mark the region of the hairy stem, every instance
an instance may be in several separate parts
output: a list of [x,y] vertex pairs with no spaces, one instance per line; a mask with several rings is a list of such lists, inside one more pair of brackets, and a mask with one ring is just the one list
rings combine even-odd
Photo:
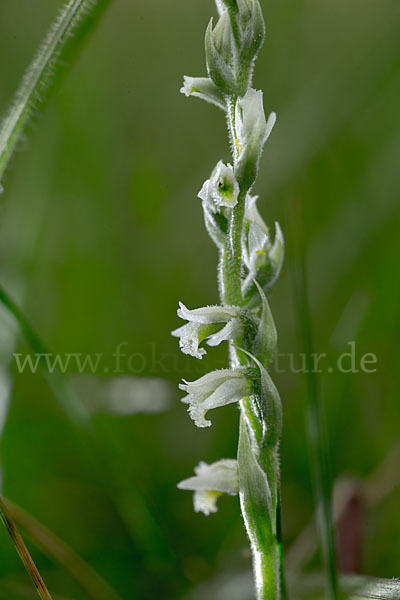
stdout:
[[232,217],[229,224],[229,232],[223,254],[222,267],[223,289],[224,291],[222,300],[227,304],[239,306],[242,304],[241,277],[242,264],[241,249],[241,238],[242,234],[245,204],[245,195],[240,193],[237,204],[232,211]]
[[[238,458],[240,485],[240,502],[242,514],[252,551],[254,576],[257,595],[257,600],[279,600],[281,596],[281,587],[280,548],[277,540],[276,521],[276,503],[273,497],[276,490],[276,473],[266,466],[261,467],[249,437],[249,428],[243,412],[241,418],[238,454]],[[268,449],[275,455],[271,457],[273,463],[278,461],[276,449]]]
[[111,0],[69,0],[47,35],[36,57],[23,78],[8,114],[2,124],[0,131],[0,184],[12,156],[27,124],[38,107],[49,94],[56,74],[60,69],[60,65],[69,59],[75,48],[91,25],[95,22]]
[[[278,600],[285,597],[283,581],[282,553],[280,539],[280,511],[280,503],[278,503],[279,470],[278,449],[274,447],[267,447],[260,453],[256,447],[261,435],[260,425],[252,411],[250,399],[246,398],[241,401],[241,420],[238,453],[238,458],[240,485],[240,502],[242,514],[252,550],[254,574],[258,600]],[[243,305],[243,299],[241,286],[243,265],[242,252],[242,238],[244,223],[246,192],[241,191],[236,205],[232,211],[226,244],[222,254],[222,275],[223,287],[222,302],[229,305]],[[234,112],[228,101],[228,130],[230,134],[234,164],[240,151],[235,143],[236,139]],[[248,358],[231,344],[230,361],[231,368],[250,365]],[[249,440],[249,434],[256,442]]]

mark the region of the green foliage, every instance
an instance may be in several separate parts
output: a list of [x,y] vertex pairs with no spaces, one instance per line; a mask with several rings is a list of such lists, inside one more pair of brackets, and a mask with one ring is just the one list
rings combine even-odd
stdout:
[[[202,32],[209,19],[211,4],[192,2],[151,3],[122,0],[113,4],[66,81],[41,118],[7,176],[0,221],[0,261],[2,281],[40,335],[55,352],[105,353],[105,365],[113,369],[113,353],[120,342],[127,341],[126,354],[138,354],[131,364],[145,375],[167,377],[176,386],[181,376],[191,380],[225,363],[225,350],[217,347],[200,362],[180,356],[169,331],[180,323],[172,316],[180,297],[190,307],[218,302],[215,280],[215,249],[201,224],[201,208],[195,198],[202,177],[211,172],[218,156],[228,159],[220,112],[202,102],[189,102],[175,92],[183,72],[203,68]],[[254,85],[264,90],[265,108],[279,110],[279,119],[262,160],[257,186],[260,211],[288,231],[284,210],[294,196],[302,200],[304,229],[307,234],[308,276],[316,352],[325,352],[320,375],[328,422],[333,476],[348,473],[368,482],[398,438],[398,344],[400,287],[397,273],[399,257],[399,154],[398,99],[400,92],[399,43],[400,11],[392,0],[324,3],[272,0],[263,6],[268,13],[266,49],[258,57]],[[124,524],[110,499],[107,471],[98,476],[40,373],[19,373],[12,361],[13,388],[10,412],[1,441],[4,493],[31,512],[70,545],[117,588],[122,598],[186,598],[197,589],[197,597],[220,598],[218,593],[205,593],[203,585],[219,573],[221,589],[227,574],[238,593],[243,590],[233,576],[250,562],[243,551],[246,541],[235,497],[221,497],[219,513],[208,518],[193,512],[189,497],[173,484],[188,475],[199,461],[235,455],[238,414],[233,406],[214,412],[213,426],[205,432],[193,429],[176,397],[170,412],[121,418],[108,415],[96,416],[96,428],[109,445],[108,461],[118,476],[111,491],[128,518]],[[293,321],[294,308],[288,280],[289,255],[270,303],[279,332],[279,358],[273,377],[284,401],[284,426],[281,446],[284,547],[288,549],[314,513],[304,423],[304,374],[292,372],[287,354],[293,351],[296,370],[302,366]],[[4,113],[18,81],[62,0],[3,0],[0,4],[0,101]],[[374,483],[376,501],[365,503],[362,572],[388,578],[399,575],[400,495],[394,483],[399,470],[389,466],[379,485]],[[0,597],[25,599],[31,587],[5,534],[0,539]],[[86,600],[85,592],[55,563],[29,545],[36,563],[57,598]],[[327,372],[355,339],[357,361],[371,351],[379,357],[376,373]],[[11,331],[13,324],[2,315],[1,335]],[[21,338],[15,352],[30,352]],[[151,197],[148,205],[145,181],[150,181]],[[316,568],[317,556],[306,569]],[[121,367],[130,374],[125,358]]]

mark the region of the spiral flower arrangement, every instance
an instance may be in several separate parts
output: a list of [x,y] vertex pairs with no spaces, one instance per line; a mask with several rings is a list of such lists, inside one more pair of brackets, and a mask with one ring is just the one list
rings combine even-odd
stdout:
[[219,253],[218,278],[221,304],[191,310],[181,303],[177,315],[187,323],[171,333],[179,339],[181,351],[200,360],[206,352],[204,345],[215,346],[227,341],[229,348],[229,368],[214,371],[193,382],[184,381],[179,387],[187,393],[183,400],[188,406],[189,415],[198,427],[209,427],[211,423],[207,416],[209,410],[236,402],[240,409],[240,425],[237,460],[223,459],[209,465],[201,462],[195,470],[195,476],[181,482],[177,487],[194,491],[194,509],[209,514],[216,511],[216,501],[222,493],[239,494],[241,510],[252,550],[257,599],[276,600],[284,596],[280,531],[279,449],[282,424],[282,409],[279,394],[268,372],[277,344],[277,333],[267,298],[279,275],[284,257],[284,243],[281,230],[277,222],[273,239],[257,208],[257,197],[252,192],[257,175],[262,151],[276,120],[275,112],[265,117],[262,92],[251,86],[254,64],[265,37],[265,26],[259,0],[215,0],[219,17],[215,27],[212,18],[205,34],[205,46],[208,77],[185,77],[181,92],[188,96],[195,96],[215,105],[225,113],[232,155],[232,165],[219,161],[197,195],[202,201],[206,228]]

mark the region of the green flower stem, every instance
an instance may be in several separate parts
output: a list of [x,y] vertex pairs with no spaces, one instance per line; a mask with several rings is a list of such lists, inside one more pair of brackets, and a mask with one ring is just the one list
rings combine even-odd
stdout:
[[32,115],[48,96],[55,80],[55,76],[60,70],[60,66],[69,60],[76,47],[88,30],[95,22],[111,0],[69,0],[47,35],[37,55],[23,79],[7,116],[2,123],[0,131],[0,183],[23,132]]
[[222,301],[229,305],[234,305],[239,306],[243,303],[241,287],[241,279],[240,277],[242,268],[241,245],[241,237],[243,228],[243,224],[245,205],[245,194],[240,193],[238,201],[232,212],[232,217],[229,224],[229,232],[223,253],[222,262],[222,269],[223,287],[224,291]]
[[[275,520],[276,508],[271,491],[271,482],[275,489],[276,494],[276,471],[265,473],[256,457],[249,437],[244,414],[242,413],[241,417],[238,456],[241,511],[250,542],[253,558],[253,566],[257,595],[257,600],[277,600],[281,598],[280,587],[281,574],[280,563],[280,550],[276,535],[276,524]],[[270,449],[265,453],[273,453],[275,457],[270,456],[272,464],[277,461],[277,450]]]
[[[272,245],[264,223],[256,208],[256,198],[249,195],[256,178],[261,154],[275,121],[275,114],[265,117],[262,91],[251,88],[251,76],[256,58],[265,38],[265,25],[259,0],[216,0],[220,20],[215,27],[210,23],[206,31],[205,44],[208,78],[184,78],[183,94],[197,96],[226,110],[228,132],[231,145],[233,164],[218,163],[198,194],[202,201],[207,230],[220,251],[219,278],[221,301],[226,313],[232,312],[226,325],[209,341],[211,346],[227,340],[230,344],[230,371],[209,373],[197,382],[181,385],[188,393],[189,414],[198,426],[210,425],[203,416],[211,408],[239,400],[241,413],[237,466],[235,470],[235,485],[229,488],[239,492],[242,514],[251,546],[258,600],[281,600],[284,595],[280,525],[279,478],[279,441],[282,419],[279,395],[266,369],[276,346],[276,331],[264,291],[271,288],[279,272],[283,256],[283,240],[277,237]],[[182,351],[199,359],[205,352],[197,348],[203,339],[202,323],[226,322],[226,316],[218,314],[220,307],[207,307],[196,311],[177,312],[190,323],[172,333],[180,337]],[[215,511],[215,506],[200,506],[195,495],[195,509],[207,513]],[[218,491],[218,487],[211,487],[210,491]],[[210,478],[209,485],[216,485]]]
[[[246,398],[241,401],[241,421],[238,454],[238,461],[240,485],[240,501],[242,514],[252,550],[254,573],[258,600],[279,600],[285,598],[282,553],[280,537],[280,514],[277,509],[280,504],[277,500],[279,492],[279,460],[277,447],[264,447],[260,453],[259,446],[262,433],[260,425],[251,407],[250,399]],[[229,233],[222,256],[223,296],[221,300],[227,304],[241,305],[243,301],[241,287],[242,260],[241,241],[243,229],[245,201],[245,194],[240,193],[237,204],[233,210],[229,225]],[[250,365],[247,356],[231,347],[231,367]],[[248,427],[255,440],[249,440],[247,432]],[[231,121],[230,131],[235,131],[234,122]]]

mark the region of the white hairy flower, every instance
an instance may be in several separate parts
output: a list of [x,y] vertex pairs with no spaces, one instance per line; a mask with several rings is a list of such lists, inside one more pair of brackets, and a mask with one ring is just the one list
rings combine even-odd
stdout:
[[237,461],[232,459],[223,459],[209,465],[204,462],[200,462],[198,466],[194,469],[196,475],[180,482],[177,487],[180,489],[194,491],[194,510],[197,512],[202,512],[206,515],[217,512],[217,508],[216,503],[219,497],[224,493],[231,495],[236,495],[239,491],[239,483]]
[[257,224],[260,228],[260,229],[266,233],[268,233],[269,229],[260,214],[258,210],[257,203],[259,195],[253,196],[247,193],[245,201],[245,220],[249,222],[253,222]]
[[208,410],[239,401],[252,393],[251,381],[246,376],[243,371],[231,369],[223,369],[214,371],[203,376],[199,379],[193,382],[188,382],[184,380],[184,383],[179,385],[180,389],[186,391],[188,395],[181,400],[189,406],[188,411],[190,416],[198,427],[207,427],[211,425],[211,421],[206,420],[205,416]]
[[173,331],[172,335],[179,338],[179,342],[182,352],[200,359],[207,353],[203,348],[199,348],[199,344],[206,339],[209,346],[216,346],[224,341],[233,340],[241,336],[242,332],[242,324],[239,314],[239,309],[236,307],[211,306],[190,310],[180,301],[177,313],[180,318],[188,321],[187,324]]
[[249,88],[244,97],[238,99],[236,103],[235,112],[235,124],[237,137],[238,153],[238,162],[235,170],[235,174],[238,180],[245,189],[250,189],[254,182],[257,175],[259,160],[265,143],[269,136],[276,121],[276,113],[271,113],[266,121],[263,105],[263,95],[262,91]]
[[215,105],[225,111],[226,111],[226,103],[219,89],[210,78],[202,77],[196,77],[184,76],[184,81],[183,86],[179,91],[187,96],[187,97],[192,96],[199,98]]
[[237,204],[239,193],[239,185],[235,177],[232,165],[226,165],[220,160],[209,178],[203,185],[197,196],[209,205],[214,212],[223,207],[233,208]]
[[259,213],[256,205],[257,197],[253,196],[247,195],[246,199],[245,218],[246,225],[242,248],[243,252],[243,261],[248,271],[248,275],[243,283],[243,291],[253,285],[254,281],[263,269],[266,276],[262,277],[263,285],[272,286],[279,274],[282,266],[284,255],[284,238],[279,223],[275,222],[275,236],[272,242],[269,230]]
[[269,116],[268,121],[266,121],[263,104],[263,92],[250,87],[244,97],[238,99],[236,103],[235,112],[236,121],[235,124],[239,142],[245,147],[252,137],[256,136],[261,146],[266,142],[271,132],[276,120],[276,115],[273,111]]

